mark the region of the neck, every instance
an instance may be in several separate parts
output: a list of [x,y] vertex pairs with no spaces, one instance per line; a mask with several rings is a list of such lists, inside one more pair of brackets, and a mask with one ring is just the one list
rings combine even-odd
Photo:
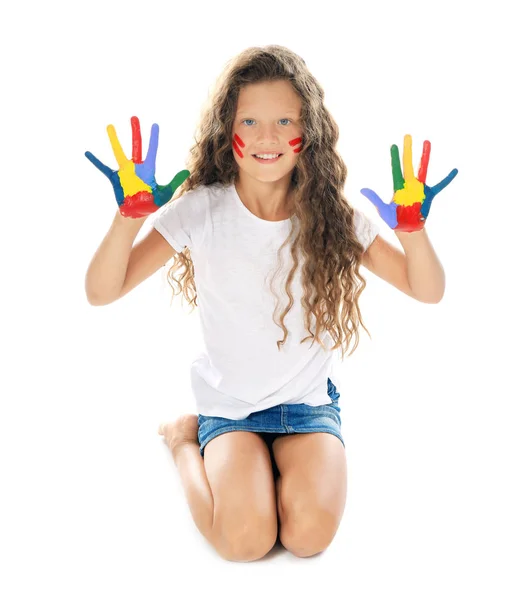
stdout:
[[251,212],[260,218],[271,221],[283,220],[290,217],[294,209],[294,197],[293,190],[290,186],[290,178],[274,182],[262,182],[252,179],[248,182],[243,180],[243,178],[237,178],[235,182],[236,191],[243,203]]

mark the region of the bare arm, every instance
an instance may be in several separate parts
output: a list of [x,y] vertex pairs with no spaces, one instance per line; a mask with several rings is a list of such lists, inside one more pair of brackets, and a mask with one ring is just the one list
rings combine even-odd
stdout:
[[168,242],[153,228],[144,239],[134,246],[132,246],[143,224],[147,217],[137,218],[124,217],[117,211],[111,226],[91,261],[86,274],[85,283],[86,296],[90,304],[96,306],[109,304],[120,298],[163,266],[175,252]]
[[365,252],[362,257],[362,264],[370,271],[385,281],[412,298],[417,299],[413,293],[410,286],[408,277],[406,256],[402,251],[378,234]]
[[407,295],[418,301],[426,303],[438,303],[443,296],[445,284],[445,278],[442,267],[429,241],[425,230],[410,233],[398,232],[397,236],[404,249],[404,253],[378,234],[362,257],[362,264],[370,271]]

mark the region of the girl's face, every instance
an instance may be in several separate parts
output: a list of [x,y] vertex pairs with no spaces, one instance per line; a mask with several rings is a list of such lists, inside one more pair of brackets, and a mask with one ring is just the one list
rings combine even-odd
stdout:
[[[247,85],[240,92],[233,126],[232,151],[239,168],[258,180],[268,182],[279,180],[294,169],[301,149],[302,133],[300,122],[301,100],[290,83],[286,81],[273,81]],[[277,160],[257,160],[254,154],[281,154]]]

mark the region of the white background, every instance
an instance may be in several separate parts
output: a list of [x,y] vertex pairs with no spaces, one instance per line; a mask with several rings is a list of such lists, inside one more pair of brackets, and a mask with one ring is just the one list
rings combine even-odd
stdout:
[[[283,2],[108,2],[11,4],[3,10],[1,39],[2,75],[1,147],[2,209],[2,362],[0,418],[0,597],[10,600],[37,598],[111,600],[192,597],[268,598],[273,597],[432,600],[526,598],[526,536],[524,340],[524,168],[525,162],[524,23],[519,2]],[[345,514],[333,544],[321,555],[301,560],[281,549],[254,563],[227,563],[202,539],[191,518],[171,455],[157,432],[158,424],[194,410],[188,368],[201,342],[197,310],[191,316],[178,295],[172,304],[165,268],[117,303],[103,307],[90,307],[84,293],[85,272],[116,211],[112,187],[84,156],[86,149],[116,169],[105,126],[114,124],[124,149],[131,153],[131,115],[140,117],[145,149],[153,121],[161,126],[156,180],[166,184],[184,165],[203,103],[227,60],[250,45],[283,44],[301,55],[326,92],[325,103],[340,127],[339,151],[349,168],[346,198],[381,225],[381,235],[398,245],[397,238],[358,190],[369,186],[387,200],[392,194],[389,146],[411,133],[416,164],[425,138],[433,143],[427,183],[435,184],[456,166],[459,176],[435,199],[426,228],[447,274],[445,298],[437,305],[419,304],[368,272],[361,307],[372,341],[362,331],[360,348],[341,367],[340,401],[349,468],[349,490]],[[150,229],[147,220],[137,240]]]

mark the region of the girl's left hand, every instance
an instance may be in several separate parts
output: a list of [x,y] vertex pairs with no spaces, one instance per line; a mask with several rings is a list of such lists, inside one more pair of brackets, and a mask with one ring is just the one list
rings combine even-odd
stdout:
[[391,146],[391,158],[394,189],[394,194],[392,202],[388,204],[384,203],[372,189],[362,188],[361,193],[371,201],[379,212],[380,216],[393,230],[405,232],[414,232],[422,229],[428,216],[433,198],[452,181],[459,171],[455,168],[440,182],[431,188],[425,184],[431,145],[429,141],[424,141],[418,177],[414,175],[412,160],[412,140],[410,135],[405,135],[404,140],[403,167],[404,171],[402,176],[400,165],[399,151],[396,145]]

